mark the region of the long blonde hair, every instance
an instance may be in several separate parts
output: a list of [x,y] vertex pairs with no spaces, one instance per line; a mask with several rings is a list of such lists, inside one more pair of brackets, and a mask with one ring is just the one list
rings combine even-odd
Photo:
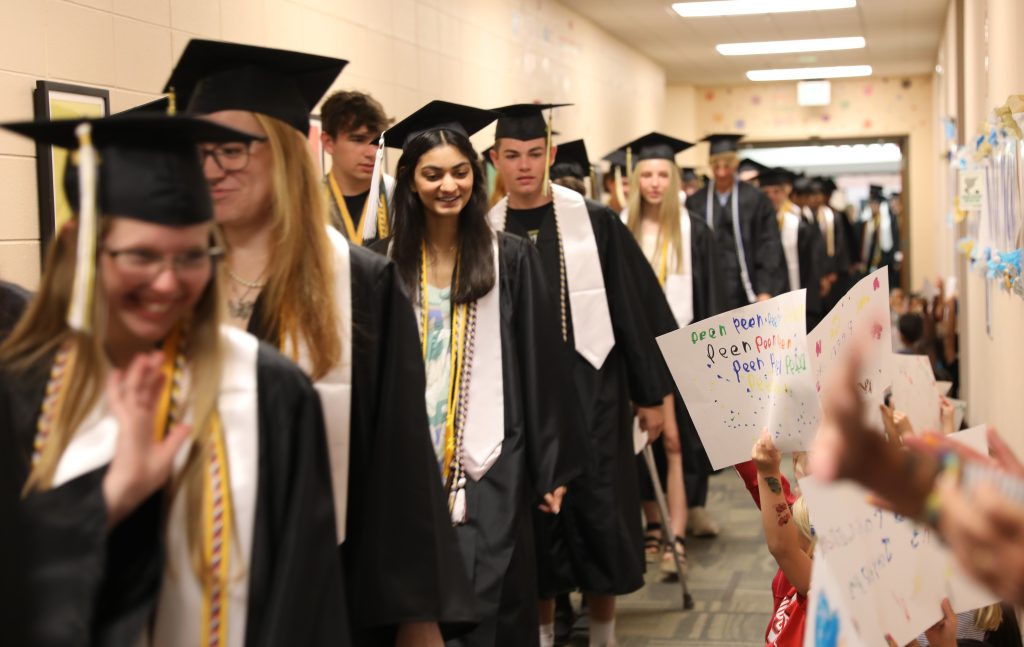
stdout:
[[809,542],[807,552],[812,558],[816,545],[816,537],[810,520],[809,513],[804,497],[800,497],[792,506],[792,517],[795,525],[800,534]]
[[[680,184],[679,173],[672,162],[664,160],[669,166],[669,185],[662,199],[659,209],[659,242],[667,241],[675,256],[675,268],[683,268],[685,250],[683,250],[680,218],[681,214],[681,204],[679,198]],[[650,160],[641,160],[630,175],[630,191],[627,203],[628,213],[627,226],[638,242],[642,242],[642,215],[643,199],[639,186],[639,179],[642,166]]]
[[[107,319],[107,304],[101,281],[97,280],[93,310],[94,334],[86,335],[72,331],[67,325],[66,318],[75,266],[77,229],[64,229],[48,248],[40,290],[11,334],[0,346],[0,365],[31,380],[48,374],[51,365],[39,365],[65,343],[69,343],[74,359],[62,381],[63,401],[39,459],[33,467],[24,486],[24,492],[51,489],[57,466],[65,449],[101,394],[110,365],[103,346]],[[201,526],[196,522],[200,517],[204,475],[202,469],[211,446],[212,432],[221,380],[223,357],[219,328],[222,317],[222,280],[215,271],[184,327],[189,331],[184,350],[189,372],[189,390],[181,404],[181,413],[191,412],[193,445],[186,465],[171,487],[172,495],[183,487],[186,497],[189,545],[197,575],[205,574],[201,548]],[[100,218],[100,239],[110,230],[111,218]],[[211,236],[216,244],[220,239],[219,232],[211,222]]]
[[328,213],[323,190],[306,141],[294,128],[274,118],[254,112],[255,117],[266,133],[272,154],[273,201],[271,205],[273,240],[277,241],[267,272],[269,279],[263,293],[263,323],[280,332],[283,341],[292,333],[301,336],[310,352],[312,364],[310,373],[313,380],[321,378],[341,360],[341,342],[334,292],[335,271],[332,245],[327,235]]

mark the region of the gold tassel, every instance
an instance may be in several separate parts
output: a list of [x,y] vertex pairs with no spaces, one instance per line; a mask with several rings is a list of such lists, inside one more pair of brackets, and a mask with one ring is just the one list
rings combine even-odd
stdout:
[[600,189],[598,185],[596,170],[594,164],[588,164],[590,184],[590,197],[596,200],[600,200]]
[[176,95],[175,91],[173,87],[169,88],[168,99],[167,116],[176,116]]
[[75,127],[79,144],[76,157],[79,175],[78,236],[77,241],[75,275],[73,280],[72,295],[67,316],[67,323],[71,329],[84,333],[90,333],[92,329],[91,313],[93,304],[97,226],[97,211],[98,157],[91,138],[91,124],[84,122]]

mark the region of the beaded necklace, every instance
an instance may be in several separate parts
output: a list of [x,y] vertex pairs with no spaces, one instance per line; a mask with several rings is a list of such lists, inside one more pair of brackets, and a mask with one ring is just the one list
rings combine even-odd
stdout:
[[[455,524],[465,523],[466,517],[465,488],[467,483],[462,458],[464,428],[468,406],[468,394],[476,325],[476,302],[469,304],[454,304],[454,295],[458,293],[462,263],[457,257],[451,307],[450,366],[445,428],[445,449],[442,464],[442,474],[448,494],[449,511]],[[426,359],[429,323],[429,306],[427,274],[427,250],[425,240],[421,247],[420,295],[421,301],[421,346],[424,360]]]

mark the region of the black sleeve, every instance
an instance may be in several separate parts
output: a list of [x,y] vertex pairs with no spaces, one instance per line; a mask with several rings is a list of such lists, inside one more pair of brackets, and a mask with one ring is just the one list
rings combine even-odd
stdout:
[[101,485],[106,468],[87,473],[55,489],[32,493],[23,498],[19,507],[20,542],[25,560],[18,565],[22,571],[27,588],[18,592],[28,612],[27,630],[20,632],[30,636],[33,645],[75,646],[91,644],[94,617],[106,563],[106,511]]
[[699,321],[720,313],[725,304],[718,269],[718,251],[716,237],[707,224],[691,213],[691,243],[694,303],[694,321]]
[[437,621],[446,637],[457,635],[477,620],[473,590],[461,558],[430,437],[425,402],[425,373],[417,325],[411,304],[401,284],[395,263],[353,248],[353,399],[349,475],[349,500],[346,542],[341,546],[357,644],[385,643],[400,623],[415,621]]
[[348,644],[348,637],[340,563],[338,558],[326,439],[319,397],[305,374],[271,347],[261,343],[257,363],[259,423],[259,475],[247,622],[247,646]]
[[524,407],[527,456],[532,482],[537,495],[542,495],[566,484],[581,472],[587,445],[581,407],[573,385],[570,349],[562,343],[556,304],[545,281],[539,253],[528,241],[501,234],[502,249],[507,251],[508,264],[516,271],[515,327],[517,359],[521,377],[518,387],[522,391],[520,399]]
[[[636,242],[615,214],[606,209],[590,216],[596,232],[604,229],[604,236],[601,260],[616,346],[625,360],[631,400],[639,406],[657,406],[672,390],[672,380],[655,339],[655,331],[647,316],[647,307],[642,301],[642,294],[632,268],[637,263],[629,261],[636,256],[629,246],[636,247]],[[644,261],[648,273],[654,273]],[[602,242],[598,233],[598,242]],[[664,301],[663,293],[660,300]]]
[[750,269],[755,295],[765,293],[776,296],[787,291],[788,279],[783,248],[775,211],[771,203],[763,193],[751,187],[757,193],[754,197],[753,221],[755,240],[749,242],[753,245],[754,267]]
[[823,315],[823,305],[820,293],[820,280],[824,272],[822,262],[825,257],[825,241],[818,226],[801,219],[798,234],[798,254],[800,265],[800,275],[802,287],[806,288],[806,306],[808,314],[817,320]]

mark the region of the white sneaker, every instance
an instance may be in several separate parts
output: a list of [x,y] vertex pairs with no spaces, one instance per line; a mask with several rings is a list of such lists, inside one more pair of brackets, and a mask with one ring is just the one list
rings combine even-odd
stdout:
[[718,536],[720,532],[720,528],[703,506],[689,508],[688,513],[687,531],[694,536],[705,538],[713,538]]

